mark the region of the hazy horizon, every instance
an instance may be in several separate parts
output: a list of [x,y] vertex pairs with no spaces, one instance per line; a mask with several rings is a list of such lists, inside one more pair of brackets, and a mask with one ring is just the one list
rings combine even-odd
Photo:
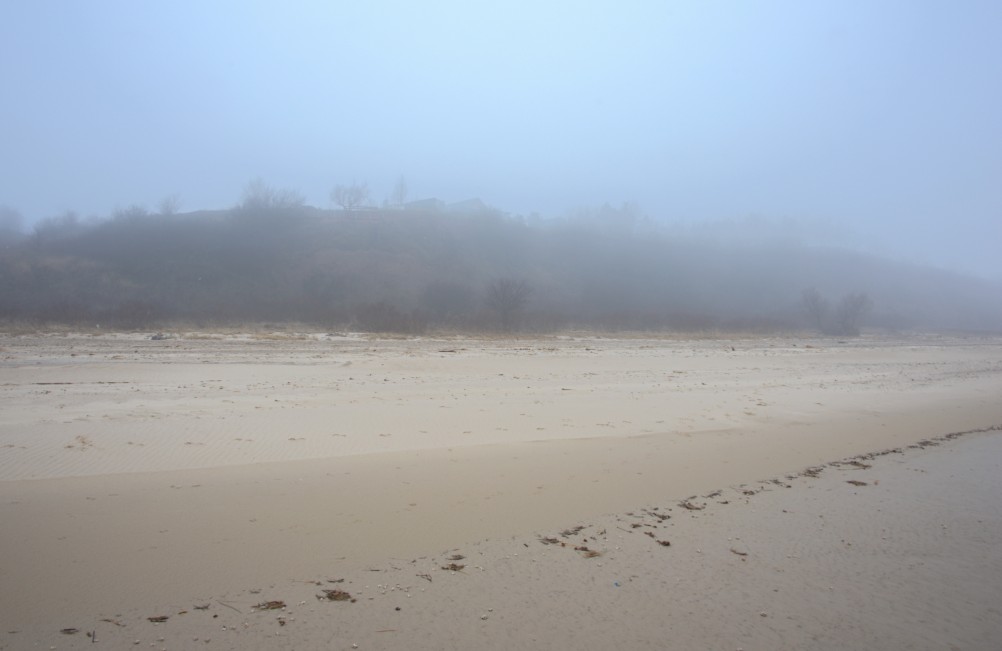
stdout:
[[474,5],[457,2],[377,2],[345,6],[322,3],[179,2],[162,5],[101,0],[89,3],[54,2],[10,3],[0,7],[0,64],[8,100],[0,108],[0,203],[20,212],[27,224],[72,210],[86,217],[141,203],[154,210],[163,197],[178,194],[183,211],[232,207],[251,178],[301,192],[309,204],[326,207],[335,184],[368,182],[373,203],[383,202],[403,174],[410,199],[435,197],[452,202],[477,197],[505,212],[556,217],[607,203],[637,202],[642,213],[663,223],[795,222],[832,237],[831,243],[1002,281],[1002,123],[1002,5],[989,2],[777,2],[754,3],[625,2]]

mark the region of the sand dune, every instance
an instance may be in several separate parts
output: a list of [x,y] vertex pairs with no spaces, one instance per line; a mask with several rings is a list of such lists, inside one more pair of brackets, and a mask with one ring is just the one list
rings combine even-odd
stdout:
[[[557,337],[521,340],[445,338],[391,339],[303,334],[213,336],[189,332],[160,342],[137,335],[8,336],[0,339],[0,559],[0,648],[90,645],[87,630],[114,648],[135,641],[167,647],[274,648],[283,634],[298,647],[446,648],[605,647],[666,648],[873,648],[905,641],[917,648],[982,648],[999,630],[987,609],[1002,583],[999,512],[990,496],[997,495],[998,434],[972,435],[928,449],[908,449],[922,439],[1002,425],[1002,341],[985,338],[866,338],[845,342],[794,338],[712,339]],[[816,477],[784,478],[811,466],[893,447],[905,452],[875,459],[873,470],[844,465]],[[357,602],[320,603],[314,597],[331,578]],[[790,613],[781,620],[764,605],[774,584]],[[679,501],[716,492],[705,510],[689,511]],[[286,602],[286,610],[253,612],[252,606],[272,598]],[[956,536],[922,531],[936,517]],[[743,548],[715,549],[740,530]],[[950,607],[933,604],[938,587],[954,597]],[[912,602],[922,618],[905,611],[902,593]],[[866,488],[844,483],[847,474],[867,482]],[[557,534],[582,524],[581,538]],[[145,621],[158,613],[171,616],[163,625]],[[437,568],[454,563],[466,566],[455,574]],[[757,482],[774,478],[799,490]],[[584,559],[583,545],[603,555]]]

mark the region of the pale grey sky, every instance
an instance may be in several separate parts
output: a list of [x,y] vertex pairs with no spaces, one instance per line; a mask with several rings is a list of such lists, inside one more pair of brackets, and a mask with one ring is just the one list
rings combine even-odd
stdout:
[[333,184],[367,180],[377,202],[389,194],[398,175],[407,177],[411,198],[435,196],[451,201],[477,196],[505,211],[559,216],[576,207],[635,201],[653,218],[674,221],[742,219],[749,215],[823,222],[873,251],[1002,279],[1002,1],[848,0],[509,2],[427,1],[318,2],[6,0],[0,4],[0,199],[31,221],[70,210],[101,215],[137,202],[153,207],[165,195],[180,193],[184,209],[229,207],[252,177],[301,191],[313,205],[327,206]]

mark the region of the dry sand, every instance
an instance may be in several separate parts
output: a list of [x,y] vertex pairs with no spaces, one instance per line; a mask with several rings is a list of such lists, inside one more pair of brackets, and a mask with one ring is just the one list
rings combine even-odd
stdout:
[[[106,647],[205,648],[495,648],[994,649],[1002,635],[1002,473],[1002,435],[989,431],[911,448],[946,434],[1002,425],[1002,340],[989,338],[701,339],[562,337],[521,340],[439,338],[370,340],[356,335],[213,335],[187,333],[160,342],[138,335],[0,336],[0,649]],[[807,467],[898,447],[902,452],[875,457],[790,479]],[[319,602],[321,590],[344,590],[356,601]],[[283,601],[285,609],[254,610],[266,601]]]

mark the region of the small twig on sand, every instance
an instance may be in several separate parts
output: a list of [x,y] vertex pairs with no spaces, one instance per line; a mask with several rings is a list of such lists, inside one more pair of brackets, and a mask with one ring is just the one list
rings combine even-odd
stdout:
[[226,602],[217,599],[216,602],[241,614],[244,614],[239,609]]

